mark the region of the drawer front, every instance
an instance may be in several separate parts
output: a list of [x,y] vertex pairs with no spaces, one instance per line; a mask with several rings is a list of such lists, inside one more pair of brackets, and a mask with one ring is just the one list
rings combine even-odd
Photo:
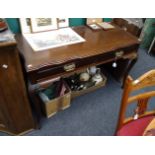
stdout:
[[39,70],[33,71],[29,73],[29,77],[31,82],[34,83],[38,83],[38,81],[43,80],[49,77],[51,78],[51,77],[53,78],[66,74],[76,71],[79,69],[86,68],[89,66],[94,65],[103,64],[107,62],[122,58],[124,56],[131,53],[131,52],[136,51],[137,51],[138,46],[133,46],[133,47],[121,49],[113,51],[98,55],[85,58],[81,59],[80,59],[66,63],[58,65],[53,66],[51,67],[43,68]]
[[58,75],[63,74],[71,72],[77,69],[77,63],[78,65],[77,61],[73,62],[70,62],[65,64],[55,65],[57,66],[48,67],[37,70],[30,72],[29,73],[29,80],[30,80],[32,84],[38,83],[41,80],[50,77],[54,78],[60,76]]

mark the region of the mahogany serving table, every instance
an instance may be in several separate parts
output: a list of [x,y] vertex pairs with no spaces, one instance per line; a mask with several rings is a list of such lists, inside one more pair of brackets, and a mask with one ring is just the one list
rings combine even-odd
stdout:
[[[128,74],[128,73],[137,59],[137,51],[139,44],[138,38],[116,26],[116,28],[111,30],[105,31],[104,30],[94,31],[86,26],[82,26],[78,27],[72,27],[76,32],[86,40],[86,42],[70,45],[64,46],[57,48],[50,49],[39,52],[34,52],[33,50],[23,36],[19,34],[15,36],[18,44],[18,48],[25,62],[25,67],[28,79],[32,85],[42,84],[48,82],[46,81],[51,81],[55,78],[68,76],[76,72],[80,72],[88,67],[96,65],[104,65],[109,68],[109,69],[117,79],[124,80]],[[110,63],[114,62],[115,60],[118,64],[116,68],[112,68]],[[31,91],[31,95],[34,93]]]

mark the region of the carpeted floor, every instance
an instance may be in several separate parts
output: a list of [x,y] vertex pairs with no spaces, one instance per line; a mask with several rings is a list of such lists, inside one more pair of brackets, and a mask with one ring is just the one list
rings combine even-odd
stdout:
[[[115,130],[120,106],[120,101],[122,94],[122,90],[120,84],[113,79],[109,74],[108,77],[108,81],[106,86],[96,91],[79,97],[73,100],[72,103],[71,107],[64,111],[60,112],[53,117],[49,119],[44,119],[42,123],[42,128],[39,130],[35,130],[27,134],[27,135],[36,136],[40,135],[41,137],[42,135],[49,136],[62,136],[66,135],[71,136],[106,136],[113,135]],[[153,57],[148,55],[145,50],[141,49],[139,51],[139,58],[136,64],[131,71],[130,74],[134,79],[149,70],[155,68],[155,57]],[[7,135],[5,134],[0,132],[0,135]]]

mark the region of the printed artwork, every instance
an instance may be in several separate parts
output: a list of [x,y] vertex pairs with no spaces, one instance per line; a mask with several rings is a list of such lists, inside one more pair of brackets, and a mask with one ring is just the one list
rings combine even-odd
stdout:
[[57,18],[31,18],[31,23],[32,33],[39,32],[47,31],[54,30],[58,28],[57,22]]
[[21,28],[22,34],[34,33],[38,32],[42,32],[46,31],[55,30],[59,28],[64,28],[69,27],[69,18],[21,18],[19,19]]
[[37,26],[47,26],[52,25],[52,21],[51,18],[36,18]]
[[33,49],[33,50],[37,52],[38,51],[44,50],[46,49],[59,47],[72,44],[80,43],[86,41],[82,37],[73,30],[70,28],[63,28],[58,30],[46,32],[33,34],[25,34],[24,36],[29,43]]

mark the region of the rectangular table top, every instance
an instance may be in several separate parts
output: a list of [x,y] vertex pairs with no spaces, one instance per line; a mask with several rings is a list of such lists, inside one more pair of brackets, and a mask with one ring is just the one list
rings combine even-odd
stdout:
[[46,66],[50,66],[59,64],[67,62],[71,60],[83,59],[84,58],[97,55],[102,54],[119,49],[139,44],[138,38],[123,30],[116,26],[116,28],[111,30],[106,31],[102,30],[94,31],[89,28],[90,27],[84,26],[80,26],[78,27],[73,27],[73,30],[86,40],[85,42],[60,47],[52,49],[45,50],[40,52],[34,52],[33,50],[26,40],[21,34],[17,34],[16,37],[17,42],[19,51],[24,57],[26,65],[27,72],[35,70]]

